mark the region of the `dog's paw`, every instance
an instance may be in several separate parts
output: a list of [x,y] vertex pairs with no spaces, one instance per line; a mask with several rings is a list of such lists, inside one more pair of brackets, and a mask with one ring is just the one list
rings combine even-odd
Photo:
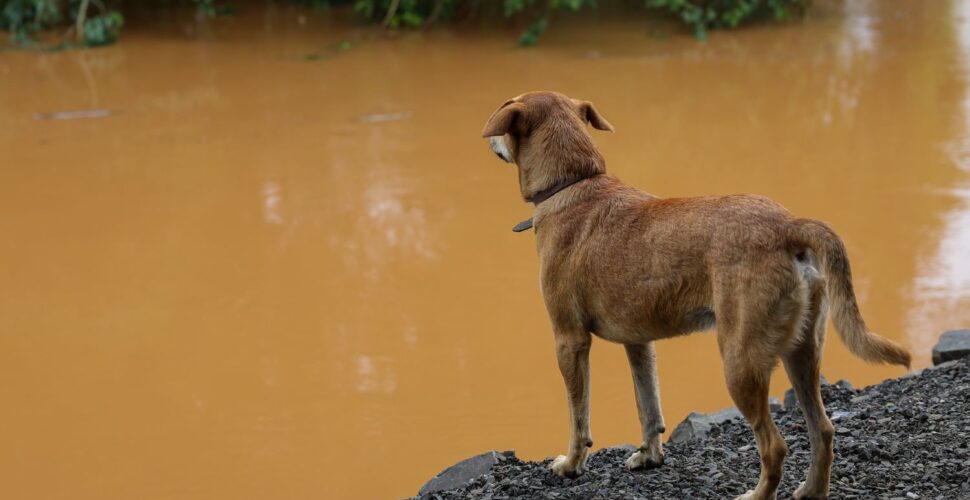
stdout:
[[625,462],[625,467],[629,470],[634,470],[638,469],[660,467],[664,462],[664,456],[662,450],[648,450],[638,450],[631,455]]
[[558,476],[571,478],[580,475],[582,472],[581,466],[570,464],[567,456],[561,455],[554,459],[549,468]]
[[754,500],[759,499],[772,500],[776,500],[777,497],[775,493],[767,496],[763,495],[757,495],[755,490],[750,490],[742,495],[738,496],[735,500]]
[[828,494],[824,492],[814,491],[811,490],[807,487],[806,482],[802,482],[793,494],[791,498],[798,500],[824,500],[828,498]]

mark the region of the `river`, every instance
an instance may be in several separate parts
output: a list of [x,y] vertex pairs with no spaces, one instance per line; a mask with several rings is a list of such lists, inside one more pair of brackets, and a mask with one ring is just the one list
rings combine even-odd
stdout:
[[[594,134],[611,174],[662,197],[747,192],[771,196],[798,215],[828,221],[846,240],[863,313],[872,329],[909,347],[922,368],[940,331],[970,325],[970,8],[967,2],[822,1],[803,20],[716,33],[702,43],[669,22],[605,10],[557,19],[536,48],[515,49],[516,28],[489,22],[394,33],[350,21],[337,11],[308,11],[269,2],[240,5],[238,15],[199,24],[190,12],[130,15],[120,43],[106,48],[51,53],[0,51],[0,497],[12,499],[132,499],[391,498],[413,495],[427,478],[458,459],[491,449],[516,449],[521,458],[536,459],[564,452],[568,437],[565,395],[539,290],[534,236],[509,229],[531,213],[518,194],[514,168],[497,160],[479,134],[486,118],[503,100],[528,90],[552,89],[593,101],[617,132]],[[669,430],[689,412],[729,407],[714,337],[709,333],[660,342],[658,352],[663,407]],[[592,429],[597,447],[635,441],[639,433],[631,379],[622,348],[597,340],[592,353]],[[824,376],[863,385],[902,374],[899,368],[869,365],[851,356],[830,329],[823,365]],[[779,397],[788,386],[783,371],[776,371],[771,393]]]

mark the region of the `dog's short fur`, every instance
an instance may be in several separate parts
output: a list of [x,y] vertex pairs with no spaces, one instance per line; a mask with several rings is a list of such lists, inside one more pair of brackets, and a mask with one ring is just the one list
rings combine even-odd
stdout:
[[566,385],[571,415],[571,437],[567,454],[556,459],[550,467],[560,477],[581,474],[591,442],[588,417],[589,385],[588,355],[592,334],[624,345],[631,365],[642,432],[642,445],[625,463],[631,469],[662,464],[661,434],[666,431],[660,410],[653,341],[715,326],[729,393],[753,429],[761,459],[761,476],[755,489],[738,498],[775,498],[787,447],[772,420],[768,404],[769,377],[778,359],[782,360],[806,418],[813,456],[807,479],[794,494],[795,498],[824,498],[828,495],[834,429],[825,413],[819,389],[819,370],[827,310],[831,307],[836,328],[851,352],[868,361],[910,365],[910,353],[894,343],[868,331],[861,317],[853,290],[846,252],[838,236],[821,221],[795,218],[779,204],[763,197],[743,195],[661,199],[625,185],[605,172],[605,163],[587,131],[587,123],[600,130],[614,130],[592,104],[552,92],[532,92],[510,99],[491,115],[483,131],[497,156],[517,165],[521,194],[528,202],[551,187],[577,180],[534,208],[534,224],[541,269],[541,289],[554,330],[557,358]]

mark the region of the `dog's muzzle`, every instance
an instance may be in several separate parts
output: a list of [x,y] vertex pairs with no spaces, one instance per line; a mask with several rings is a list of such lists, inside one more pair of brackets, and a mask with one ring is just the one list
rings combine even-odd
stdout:
[[513,163],[511,155],[506,143],[505,136],[494,136],[489,138],[491,148],[496,155],[504,161],[508,163]]

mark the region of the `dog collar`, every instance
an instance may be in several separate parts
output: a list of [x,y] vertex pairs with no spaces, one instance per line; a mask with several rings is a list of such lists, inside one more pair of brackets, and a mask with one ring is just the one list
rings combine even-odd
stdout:
[[[539,191],[528,200],[533,203],[536,207],[543,202],[547,200],[562,190],[577,183],[600,174],[596,174],[593,176],[561,181],[546,189]],[[533,218],[530,218],[515,225],[512,230],[517,233],[527,230],[534,227]]]
[[516,233],[524,231],[533,227],[533,218],[528,219],[523,221],[515,225],[511,230]]

